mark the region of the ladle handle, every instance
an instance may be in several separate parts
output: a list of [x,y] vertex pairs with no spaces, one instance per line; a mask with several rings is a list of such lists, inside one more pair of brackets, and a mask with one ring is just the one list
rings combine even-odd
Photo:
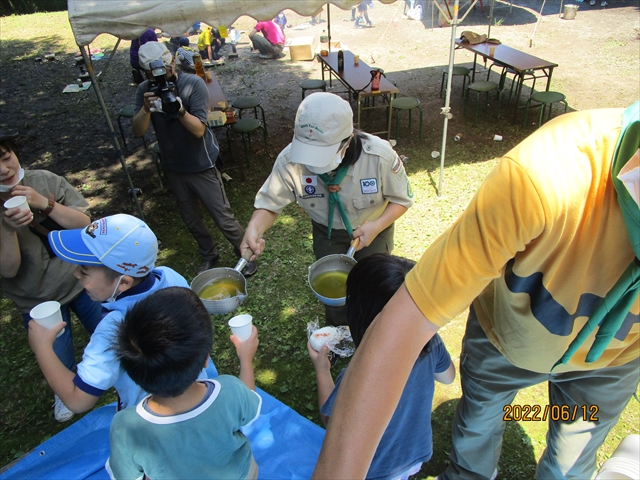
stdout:
[[357,248],[358,248],[360,241],[360,237],[355,237],[357,238],[353,239],[347,252],[347,256],[353,257]]
[[234,268],[235,271],[241,272],[245,267],[249,261],[253,253],[250,249],[247,249],[243,254],[242,258],[240,258],[238,262]]

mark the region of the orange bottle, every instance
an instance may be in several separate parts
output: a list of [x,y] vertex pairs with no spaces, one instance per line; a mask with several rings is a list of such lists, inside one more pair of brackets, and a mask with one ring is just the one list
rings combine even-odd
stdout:
[[194,67],[195,67],[196,74],[206,81],[206,78],[201,56],[199,53],[194,53],[192,58],[193,58]]

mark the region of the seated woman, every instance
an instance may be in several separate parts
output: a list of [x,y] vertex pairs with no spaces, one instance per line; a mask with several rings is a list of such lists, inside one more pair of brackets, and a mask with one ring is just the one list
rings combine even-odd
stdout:
[[[74,275],[75,266],[60,260],[51,251],[46,234],[51,230],[85,227],[90,224],[90,219],[86,212],[89,203],[64,178],[44,170],[23,170],[18,160],[17,135],[8,135],[0,130],[0,198],[3,202],[15,196],[26,196],[30,209],[22,212],[19,207],[3,209],[0,225],[0,267],[1,287],[3,294],[13,302],[22,315],[25,330],[31,318],[29,314],[31,309],[42,302],[54,300],[60,302],[63,320],[68,325],[54,343],[54,351],[63,364],[70,370],[74,370],[76,365],[72,336],[70,310],[74,311],[87,330],[92,333],[100,321],[102,311],[100,303],[92,301]],[[54,394],[54,418],[61,422],[69,420],[74,414]]]

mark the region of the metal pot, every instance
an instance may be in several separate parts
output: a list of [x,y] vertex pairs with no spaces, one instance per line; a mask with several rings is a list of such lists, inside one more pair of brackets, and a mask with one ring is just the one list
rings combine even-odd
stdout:
[[225,314],[233,311],[244,302],[247,296],[246,280],[241,271],[247,265],[247,260],[241,258],[234,268],[223,267],[210,269],[201,273],[195,277],[191,283],[190,287],[197,295],[208,285],[214,281],[220,279],[229,278],[242,287],[241,294],[220,300],[212,300],[200,298],[205,307],[210,314]]
[[351,243],[346,255],[342,254],[334,254],[325,256],[318,260],[309,267],[308,276],[308,282],[311,289],[317,298],[324,304],[330,306],[341,306],[345,305],[346,297],[336,298],[329,298],[319,294],[313,287],[313,281],[322,273],[333,271],[342,271],[348,274],[353,267],[357,262],[353,257],[359,243],[359,238],[355,238]]

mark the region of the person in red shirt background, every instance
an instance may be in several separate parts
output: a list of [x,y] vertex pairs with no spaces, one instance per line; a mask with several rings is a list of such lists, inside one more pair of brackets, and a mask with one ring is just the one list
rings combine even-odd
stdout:
[[[259,57],[265,59],[276,59],[281,57],[285,41],[284,34],[278,25],[272,21],[265,21],[261,22],[258,22],[249,35],[253,45],[253,49],[259,50]],[[262,35],[258,35],[258,33],[262,33]]]

